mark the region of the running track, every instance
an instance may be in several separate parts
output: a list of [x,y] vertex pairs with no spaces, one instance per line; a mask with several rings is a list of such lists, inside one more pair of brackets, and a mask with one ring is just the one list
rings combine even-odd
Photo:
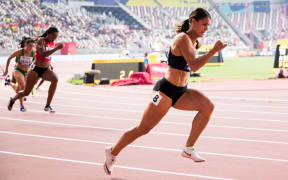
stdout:
[[192,83],[190,87],[200,90],[210,97],[216,106],[215,111],[209,124],[196,144],[197,150],[208,160],[203,163],[195,163],[180,156],[181,149],[185,143],[195,112],[180,111],[172,109],[156,128],[149,134],[137,140],[130,146],[120,153],[112,176],[105,176],[102,166],[104,159],[104,148],[116,142],[123,132],[137,124],[146,105],[149,100],[152,86],[131,86],[121,87],[99,86],[95,87],[75,86],[65,83],[66,79],[76,72],[83,72],[92,65],[88,62],[72,62],[69,64],[60,62],[53,64],[60,81],[53,103],[57,114],[48,114],[42,110],[46,101],[48,82],[43,84],[42,91],[38,92],[25,103],[28,111],[24,113],[19,112],[19,105],[17,101],[12,112],[7,111],[6,107],[9,97],[13,95],[11,88],[3,87],[1,80],[0,97],[0,180],[66,180],[151,180],[224,179],[283,180],[288,178],[288,110],[288,89],[287,80],[242,81],[232,82],[202,83]]

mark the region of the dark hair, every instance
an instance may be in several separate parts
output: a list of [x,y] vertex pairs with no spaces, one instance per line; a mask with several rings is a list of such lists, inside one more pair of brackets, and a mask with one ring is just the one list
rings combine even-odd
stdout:
[[176,33],[179,33],[188,31],[189,28],[193,18],[194,19],[197,21],[201,20],[202,19],[207,18],[207,17],[211,19],[211,16],[208,11],[202,8],[198,8],[196,9],[190,13],[189,17],[190,18],[183,21],[179,24],[176,25]]
[[22,37],[22,39],[19,44],[20,44],[20,47],[23,48],[25,47],[25,43],[29,43],[33,42],[33,43],[36,41],[29,37],[24,37],[26,36]]
[[52,33],[59,32],[57,28],[53,26],[49,27],[40,37],[45,37],[49,34]]

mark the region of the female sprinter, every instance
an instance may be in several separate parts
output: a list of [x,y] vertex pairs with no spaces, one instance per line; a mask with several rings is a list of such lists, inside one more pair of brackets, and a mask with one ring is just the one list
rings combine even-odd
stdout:
[[126,131],[115,145],[105,150],[106,160],[103,166],[106,174],[110,175],[117,156],[122,149],[139,137],[146,134],[154,127],[155,127],[172,106],[177,109],[183,110],[198,111],[198,112],[193,121],[192,128],[184,149],[183,148],[182,156],[193,159],[196,162],[201,162],[205,160],[194,150],[194,144],[207,124],[214,108],[213,104],[207,97],[197,90],[187,89],[190,68],[194,72],[195,72],[207,63],[212,57],[216,53],[226,47],[227,44],[217,41],[213,48],[206,54],[198,58],[195,57],[195,50],[197,38],[203,37],[211,21],[211,15],[204,9],[198,8],[189,14],[189,18],[177,26],[176,32],[178,33],[170,49],[168,57],[168,62],[169,68],[164,78],[158,81],[154,87],[154,94],[150,102],[145,110],[139,125],[130,130]]
[[[16,83],[10,82],[8,79],[8,85],[10,85],[15,91],[17,93],[20,91],[24,90],[25,86],[26,78],[27,73],[34,59],[34,54],[35,42],[33,39],[29,38],[23,37],[21,42],[20,43],[21,49],[16,51],[12,54],[9,57],[6,64],[6,68],[4,74],[4,76],[8,74],[8,71],[11,59],[15,58],[16,56],[16,63],[17,63],[12,76],[15,79]],[[23,102],[24,98],[20,98],[20,111],[25,112],[26,108],[24,107]]]
[[36,59],[34,64],[35,66],[29,72],[27,76],[27,82],[24,91],[17,93],[15,97],[10,99],[8,106],[8,110],[11,110],[16,100],[25,96],[28,96],[37,82],[40,77],[44,80],[49,81],[51,82],[50,87],[48,92],[48,96],[45,108],[43,109],[51,113],[52,113],[56,112],[51,108],[50,104],[52,100],[57,86],[58,80],[58,79],[55,73],[49,68],[50,66],[51,57],[48,57],[51,55],[64,47],[62,43],[56,47],[55,48],[54,41],[57,39],[59,31],[56,27],[51,27],[37,40],[36,51]]

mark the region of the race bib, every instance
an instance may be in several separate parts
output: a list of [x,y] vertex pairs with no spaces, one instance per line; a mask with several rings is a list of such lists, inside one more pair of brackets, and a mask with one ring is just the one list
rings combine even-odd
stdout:
[[33,58],[28,56],[21,56],[20,59],[20,64],[24,66],[29,66],[32,62]]
[[159,102],[161,101],[162,97],[159,92],[159,91],[155,93],[152,97],[152,103],[157,106],[158,106]]

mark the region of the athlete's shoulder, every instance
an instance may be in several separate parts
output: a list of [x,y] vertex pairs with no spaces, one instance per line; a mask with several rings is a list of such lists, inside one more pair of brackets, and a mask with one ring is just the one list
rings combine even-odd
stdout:
[[24,48],[21,48],[15,51],[14,51],[13,55],[14,54],[18,56],[20,56],[24,50]]
[[42,49],[44,48],[45,44],[44,38],[42,37],[41,37],[37,39],[37,43],[36,48],[37,50]]
[[190,37],[186,34],[188,33],[182,32],[178,34],[177,34],[176,38],[185,39]]
[[186,33],[182,32],[178,34],[177,35],[175,38],[176,41],[180,41],[181,42],[189,40],[189,37]]
[[186,33],[183,32],[178,34],[177,35],[175,38],[174,44],[175,43],[178,47],[178,45],[181,46],[186,46],[191,43],[191,41],[189,37]]

